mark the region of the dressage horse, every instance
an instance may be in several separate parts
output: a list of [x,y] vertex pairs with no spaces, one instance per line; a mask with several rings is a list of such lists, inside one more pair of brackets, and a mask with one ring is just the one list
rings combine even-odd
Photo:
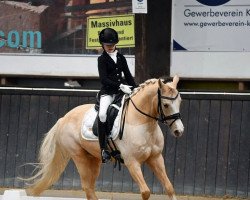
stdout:
[[[134,180],[139,186],[140,192],[143,200],[149,199],[150,195],[150,190],[145,182],[141,168],[141,164],[145,163],[150,167],[162,184],[171,200],[176,200],[174,189],[166,173],[162,152],[164,145],[164,136],[158,124],[158,120],[169,126],[172,134],[177,137],[181,136],[184,130],[179,111],[181,100],[180,94],[176,88],[179,79],[176,75],[172,82],[165,83],[160,79],[151,79],[146,81],[133,91],[126,109],[125,124],[122,140],[118,138],[114,141],[120,151],[125,164]],[[67,113],[64,117],[60,118],[47,134],[43,140],[39,153],[37,170],[36,174],[26,180],[33,181],[28,190],[34,195],[38,195],[57,181],[64,170],[69,160],[72,159],[76,166],[80,176],[82,187],[86,194],[87,200],[94,200],[98,199],[95,193],[95,182],[100,172],[101,164],[100,150],[98,141],[90,141],[86,140],[81,137],[81,126],[83,118],[86,112],[94,106],[93,104],[87,104],[78,106]]]

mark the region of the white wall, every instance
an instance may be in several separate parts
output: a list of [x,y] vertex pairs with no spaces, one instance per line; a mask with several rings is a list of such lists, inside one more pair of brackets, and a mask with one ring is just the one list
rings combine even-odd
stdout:
[[170,73],[172,77],[177,73],[180,77],[187,78],[211,78],[234,79],[246,79],[250,80],[250,52],[172,52],[171,66]]
[[[0,75],[22,75],[45,76],[73,77],[98,77],[97,60],[98,55],[80,55],[44,54],[0,54]],[[127,60],[128,65],[133,76],[135,75],[135,56],[125,56]]]

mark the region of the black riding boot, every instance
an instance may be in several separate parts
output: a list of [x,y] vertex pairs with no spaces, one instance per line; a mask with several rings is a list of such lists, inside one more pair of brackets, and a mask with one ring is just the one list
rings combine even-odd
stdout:
[[99,119],[98,121],[98,132],[99,142],[101,150],[102,163],[107,163],[111,158],[111,156],[108,150],[107,149],[107,129],[106,122],[101,122]]

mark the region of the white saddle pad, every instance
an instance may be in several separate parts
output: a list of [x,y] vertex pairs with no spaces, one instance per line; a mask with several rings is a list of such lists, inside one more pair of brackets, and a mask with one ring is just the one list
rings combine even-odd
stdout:
[[[83,119],[81,129],[81,133],[82,137],[86,140],[90,140],[94,141],[98,140],[98,137],[93,134],[92,128],[97,115],[97,111],[94,108],[94,106],[87,111]],[[114,122],[114,123],[113,127],[111,131],[111,135],[110,135],[114,141],[118,136],[120,127],[121,115],[123,106],[124,104],[125,96],[124,94],[122,101],[121,106],[119,110],[118,114]],[[114,107],[117,107],[115,104]]]

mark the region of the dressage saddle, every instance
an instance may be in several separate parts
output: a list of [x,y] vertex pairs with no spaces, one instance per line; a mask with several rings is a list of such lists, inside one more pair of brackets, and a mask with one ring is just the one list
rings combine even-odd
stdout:
[[[115,98],[112,104],[108,107],[107,114],[107,122],[106,120],[107,126],[107,136],[109,136],[113,127],[114,122],[118,114],[119,110],[121,106],[121,102],[124,95],[124,93],[118,93],[115,97]],[[94,122],[92,130],[94,134],[94,135],[98,136],[98,114]],[[98,93],[96,97],[96,100],[95,109],[98,113],[99,110],[100,104],[100,94]]]

